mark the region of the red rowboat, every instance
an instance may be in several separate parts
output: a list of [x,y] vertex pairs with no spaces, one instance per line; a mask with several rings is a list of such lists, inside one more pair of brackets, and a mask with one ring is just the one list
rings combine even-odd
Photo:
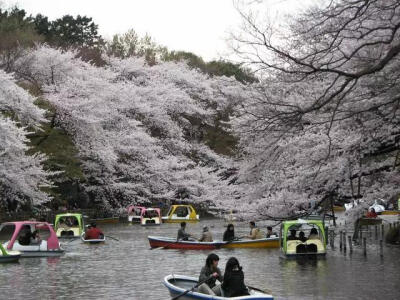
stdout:
[[208,242],[201,242],[193,240],[186,241],[182,240],[177,241],[177,240],[173,238],[154,236],[148,236],[149,243],[151,248],[157,248],[161,247],[165,249],[179,249],[202,250],[211,250],[216,249],[221,247],[225,242],[220,241]]

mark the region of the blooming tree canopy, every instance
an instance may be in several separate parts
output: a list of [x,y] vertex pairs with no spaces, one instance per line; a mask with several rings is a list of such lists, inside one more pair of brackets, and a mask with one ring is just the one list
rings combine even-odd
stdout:
[[47,177],[51,174],[43,170],[41,163],[45,158],[42,154],[27,155],[28,148],[27,143],[28,127],[36,130],[40,130],[40,122],[46,121],[44,117],[44,111],[40,109],[33,103],[35,99],[27,92],[16,84],[12,77],[0,70],[0,206],[6,208],[11,207],[16,210],[22,205],[29,204],[37,205],[50,200],[49,196],[39,188],[51,185]]
[[44,46],[39,46],[16,63],[16,72],[42,86],[44,97],[56,108],[56,123],[71,135],[78,148],[83,164],[84,172],[87,179],[86,190],[94,200],[105,205],[119,206],[137,202],[144,203],[148,201],[186,198],[190,201],[204,201],[211,202],[217,197],[221,197],[221,186],[225,185],[217,175],[233,163],[230,159],[217,154],[201,142],[202,128],[206,125],[212,123],[217,112],[237,103],[244,97],[242,85],[234,79],[223,77],[212,78],[191,69],[184,63],[169,62],[148,66],[142,58],[121,59],[106,57],[107,67],[94,67],[77,59],[74,52],[63,52]]
[[362,197],[367,203],[379,197],[388,199],[399,192],[400,173],[399,169],[400,161],[400,67],[400,5],[398,1],[336,0],[321,2],[319,6],[311,7],[295,17],[288,18],[286,23],[274,24],[271,20],[261,19],[254,13],[242,11],[244,23],[242,30],[234,37],[235,51],[242,59],[258,70],[263,78],[261,84],[249,87],[253,97],[247,97],[234,121],[235,129],[241,139],[242,150],[245,155],[240,173],[239,190],[249,203],[255,203],[256,211],[269,217],[280,218],[300,214],[308,209],[309,205],[334,196],[357,199]]

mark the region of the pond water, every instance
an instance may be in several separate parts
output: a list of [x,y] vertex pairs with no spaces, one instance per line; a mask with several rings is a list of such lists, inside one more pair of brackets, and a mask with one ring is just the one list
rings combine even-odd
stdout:
[[[179,250],[149,250],[147,235],[175,236],[179,224],[162,224],[161,226],[144,228],[138,225],[116,224],[99,226],[107,235],[117,238],[119,242],[108,239],[105,245],[86,245],[79,240],[63,243],[67,253],[59,258],[24,258],[15,264],[0,264],[0,299],[155,299],[170,299],[167,289],[162,284],[163,277],[171,273],[188,275],[197,277],[209,251]],[[279,249],[222,249],[214,251],[220,256],[220,269],[224,269],[227,259],[232,256],[237,257],[242,265],[245,273],[245,280],[249,285],[271,290],[276,299],[400,299],[400,247],[385,247],[383,260],[379,255],[379,247],[372,243],[368,248],[367,258],[363,256],[361,249],[355,249],[352,255],[341,253],[338,247],[334,250],[329,249],[326,259],[302,262],[281,259]],[[210,227],[215,239],[221,239],[225,224],[221,219],[204,220],[197,224],[188,224],[187,231],[198,235],[205,224]],[[237,235],[248,233],[247,224],[237,224],[235,230]]]

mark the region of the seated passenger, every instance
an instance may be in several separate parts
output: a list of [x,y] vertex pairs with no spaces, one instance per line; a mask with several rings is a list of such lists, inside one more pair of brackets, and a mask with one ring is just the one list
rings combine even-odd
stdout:
[[203,231],[202,235],[199,240],[199,241],[206,242],[212,242],[213,240],[213,239],[212,235],[207,226],[205,226],[204,228],[203,226]]
[[266,237],[268,238],[276,236],[275,237],[278,235],[272,231],[272,227],[270,226],[268,226],[267,229]]
[[296,231],[295,229],[291,229],[290,232],[290,234],[287,238],[287,240],[298,240],[298,238],[296,236]]
[[309,240],[314,239],[319,239],[318,232],[316,228],[312,228],[310,232],[310,234],[308,238]]
[[372,208],[366,213],[366,217],[369,218],[377,218],[377,215],[374,208]]
[[307,241],[307,237],[306,239],[305,234],[303,231],[300,231],[299,235],[299,239],[302,243],[303,242]]
[[95,239],[100,239],[104,237],[104,235],[102,231],[95,226],[97,226],[96,223],[92,222],[90,227],[85,233],[85,238],[86,240]]
[[249,224],[250,228],[250,232],[249,236],[246,236],[246,238],[253,239],[260,239],[264,238],[264,237],[259,228],[257,228],[254,221],[251,221]]
[[18,241],[20,245],[24,245],[25,246],[30,245],[32,235],[31,228],[29,225],[24,225],[24,226],[21,230],[22,235],[18,238]]
[[212,295],[216,295],[220,296],[222,293],[221,284],[216,285],[217,278],[221,282],[223,281],[223,277],[219,268],[218,267],[219,258],[217,254],[211,253],[207,257],[205,266],[201,270],[198,283],[204,282],[198,286],[198,292],[200,293]]
[[230,257],[226,264],[223,282],[221,286],[222,288],[224,297],[235,297],[249,295],[247,288],[244,283],[244,274],[240,265],[238,261],[235,257]]
[[36,229],[32,234],[30,241],[30,244],[35,245],[37,245],[41,243],[41,239],[40,238],[39,233]]
[[235,239],[234,229],[234,225],[232,224],[228,224],[226,231],[224,233],[223,237],[223,241],[231,241]]

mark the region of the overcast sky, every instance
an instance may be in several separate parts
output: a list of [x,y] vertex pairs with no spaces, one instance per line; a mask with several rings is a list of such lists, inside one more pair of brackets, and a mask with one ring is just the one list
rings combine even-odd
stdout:
[[[99,25],[99,32],[104,37],[109,38],[116,33],[123,33],[132,28],[141,35],[148,33],[154,38],[156,42],[167,47],[172,50],[182,50],[189,51],[201,56],[207,60],[216,59],[227,54],[226,39],[230,30],[237,28],[240,23],[240,17],[233,4],[232,0],[0,0],[4,7],[15,5],[34,15],[40,13],[53,20],[67,14],[75,16],[79,14],[92,17],[95,23]],[[287,12],[293,12],[302,7],[308,2],[317,0],[265,0],[263,6],[274,13],[283,14]]]

